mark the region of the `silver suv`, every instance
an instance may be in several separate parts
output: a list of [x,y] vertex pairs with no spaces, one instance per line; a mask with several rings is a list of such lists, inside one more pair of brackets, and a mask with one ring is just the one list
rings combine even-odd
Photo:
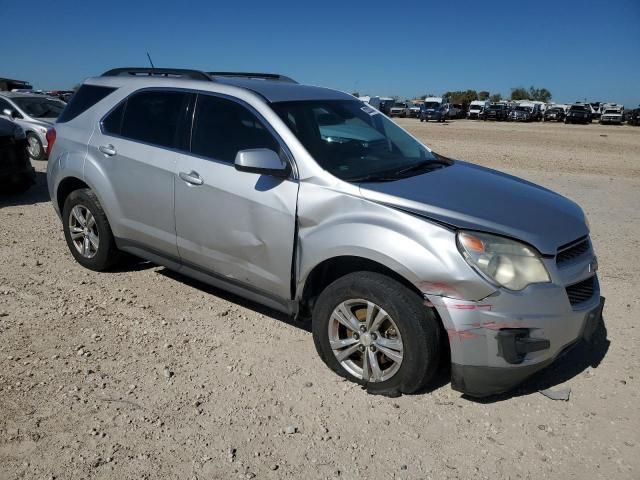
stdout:
[[281,75],[128,68],[113,70],[85,81],[49,134],[53,148],[48,166],[48,188],[73,257],[86,268],[102,271],[112,266],[125,251],[299,318],[311,318],[315,346],[323,361],[337,374],[367,387],[368,392],[387,395],[415,392],[428,385],[441,359],[450,355],[453,388],[477,397],[503,392],[550,363],[569,346],[592,335],[601,317],[602,304],[588,225],[582,210],[570,200],[524,180],[434,153],[374,108],[343,92],[299,84]]
[[46,135],[47,131],[54,123],[65,107],[65,103],[57,99],[34,93],[0,92],[0,116],[15,122],[23,128],[27,136],[27,150],[31,158],[35,160],[45,160],[48,146]]

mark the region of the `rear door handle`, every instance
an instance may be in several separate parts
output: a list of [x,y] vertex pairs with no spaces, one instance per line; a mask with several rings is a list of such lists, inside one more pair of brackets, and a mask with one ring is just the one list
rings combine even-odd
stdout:
[[107,156],[111,156],[116,155],[117,152],[114,146],[110,144],[106,145],[103,145],[98,147],[99,151],[103,153],[103,154]]
[[189,173],[183,172],[179,172],[179,177],[186,182],[193,185],[201,185],[204,183],[202,178],[200,177],[198,173],[194,171],[190,171]]

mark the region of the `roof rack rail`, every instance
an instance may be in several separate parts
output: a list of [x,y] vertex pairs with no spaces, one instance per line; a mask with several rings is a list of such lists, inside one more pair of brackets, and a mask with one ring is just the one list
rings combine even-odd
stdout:
[[205,72],[209,75],[215,77],[233,77],[253,79],[271,80],[284,82],[289,83],[298,83],[290,77],[278,74],[267,73],[245,72]]
[[129,67],[112,69],[102,74],[103,77],[108,76],[155,76],[171,78],[181,77],[196,80],[212,81],[211,77],[205,73],[201,71],[185,69],[165,68],[151,68]]

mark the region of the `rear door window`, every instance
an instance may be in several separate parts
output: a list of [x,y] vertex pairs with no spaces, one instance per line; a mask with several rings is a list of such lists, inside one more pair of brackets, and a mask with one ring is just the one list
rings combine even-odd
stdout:
[[228,99],[211,95],[204,95],[200,94],[197,99],[191,143],[191,152],[204,157],[232,164],[238,151],[247,149],[264,148],[279,152],[279,143],[256,115],[243,105]]
[[[123,113],[120,130],[120,136],[133,140],[163,147],[176,148],[180,147],[186,134],[185,117],[190,97],[190,93],[175,91],[151,90],[136,93],[128,98]],[[106,130],[111,129],[118,132],[118,115],[122,114],[116,109],[103,121],[103,126]]]

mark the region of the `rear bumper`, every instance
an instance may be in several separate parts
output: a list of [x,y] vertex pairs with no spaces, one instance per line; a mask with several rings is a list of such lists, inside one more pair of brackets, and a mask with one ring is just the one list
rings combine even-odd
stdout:
[[505,392],[554,361],[562,352],[582,338],[591,336],[600,319],[604,300],[600,295],[598,281],[594,279],[593,294],[589,299],[576,305],[571,305],[565,287],[554,284],[531,285],[520,292],[509,292],[501,291],[478,302],[459,300],[445,297],[427,296],[438,312],[448,334],[451,351],[452,373],[452,388],[472,396],[480,397]]

